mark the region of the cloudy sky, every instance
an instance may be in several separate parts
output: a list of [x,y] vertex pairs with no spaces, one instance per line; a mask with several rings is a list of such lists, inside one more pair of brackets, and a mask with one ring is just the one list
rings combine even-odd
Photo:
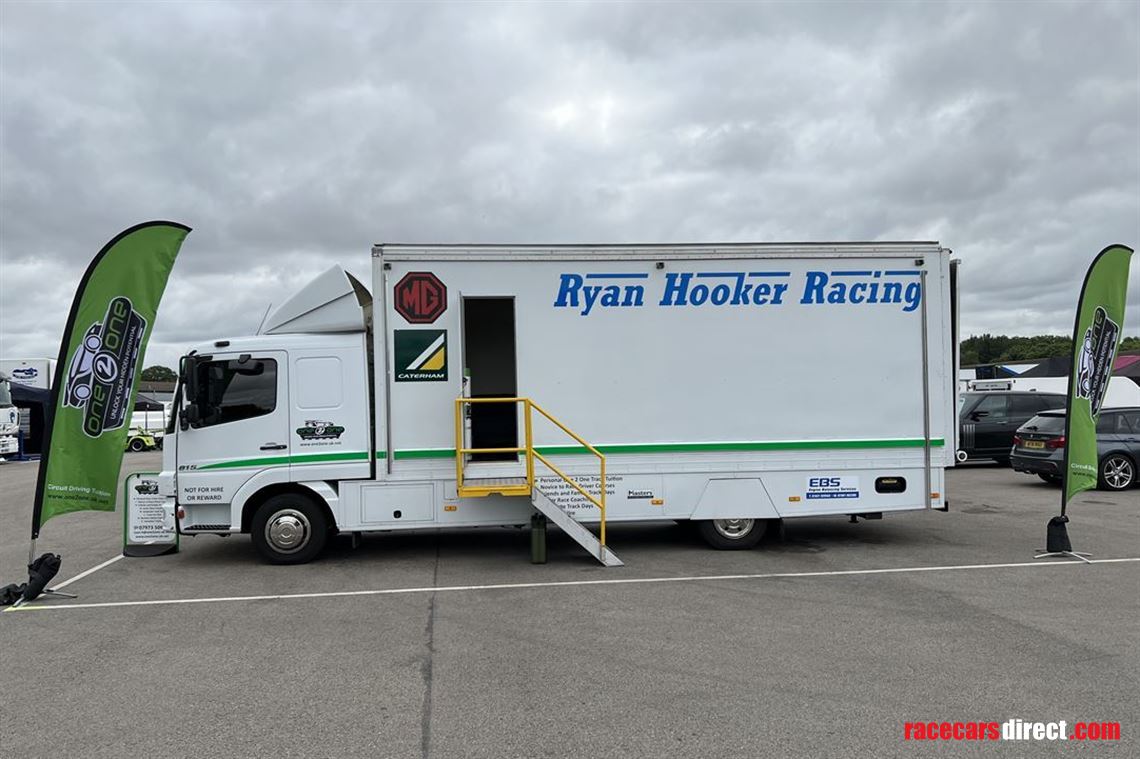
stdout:
[[[937,239],[963,260],[963,333],[1058,334],[1070,331],[1077,290],[1087,261],[1107,243],[1140,241],[1140,4],[1134,2],[629,4],[133,3],[4,2],[0,4],[0,356],[54,356],[72,294],[88,259],[116,232],[142,220],[166,217],[192,226],[159,314],[147,362],[173,365],[186,345],[207,338],[253,332],[265,308],[335,262],[367,276],[371,242],[628,242]],[[1133,267],[1127,334],[1140,334],[1140,267]]]

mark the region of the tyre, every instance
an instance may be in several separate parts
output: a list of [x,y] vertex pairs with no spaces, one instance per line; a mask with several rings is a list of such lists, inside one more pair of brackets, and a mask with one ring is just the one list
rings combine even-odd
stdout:
[[698,530],[701,536],[711,547],[721,550],[735,550],[748,549],[754,547],[764,535],[766,528],[766,522],[758,519],[720,519],[716,520],[702,520],[698,522]]
[[1048,474],[1044,473],[1038,473],[1038,477],[1044,482],[1051,485],[1057,485],[1062,482],[1062,478],[1057,475]]
[[1136,467],[1134,463],[1128,456],[1118,453],[1106,455],[1099,465],[1098,478],[1100,489],[1114,491],[1122,491],[1133,485],[1136,481]]
[[128,446],[130,451],[135,452],[142,452],[146,447],[144,443],[141,439],[135,438],[130,441]]
[[251,539],[258,553],[267,561],[274,564],[301,564],[316,558],[325,546],[329,530],[329,523],[322,509],[312,499],[300,494],[288,493],[271,497],[255,511],[251,525]]

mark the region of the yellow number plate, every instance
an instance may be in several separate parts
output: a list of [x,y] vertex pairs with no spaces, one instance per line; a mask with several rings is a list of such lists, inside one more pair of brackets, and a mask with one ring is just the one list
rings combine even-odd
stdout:
[[1030,449],[1044,449],[1045,445],[1044,441],[1029,440],[1024,442],[1024,447]]

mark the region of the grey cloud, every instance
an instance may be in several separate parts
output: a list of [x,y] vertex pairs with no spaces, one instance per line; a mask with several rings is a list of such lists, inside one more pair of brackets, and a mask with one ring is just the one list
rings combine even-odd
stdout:
[[[466,4],[276,3],[50,4],[8,2],[0,26],[0,353],[51,355],[75,284],[88,258],[117,230],[146,218],[173,218],[195,226],[173,275],[153,337],[151,356],[171,363],[186,343],[254,328],[265,307],[335,261],[367,276],[369,244],[378,241],[657,241],[833,239],[939,239],[963,258],[963,331],[1062,333],[1069,329],[1079,277],[1091,256],[1110,240],[1134,244],[1140,236],[1140,11],[1134,3]],[[1140,333],[1140,307],[1133,307],[1127,332]]]

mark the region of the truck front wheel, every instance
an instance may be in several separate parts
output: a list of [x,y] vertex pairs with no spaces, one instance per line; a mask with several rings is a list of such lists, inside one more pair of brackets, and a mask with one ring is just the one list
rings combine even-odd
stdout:
[[251,536],[254,546],[264,559],[273,564],[300,564],[313,560],[324,547],[327,538],[329,525],[323,511],[311,499],[299,494],[287,493],[271,497],[256,510],[251,525]]
[[763,520],[743,518],[735,519],[701,520],[698,524],[698,530],[702,537],[711,547],[722,550],[748,549],[754,547],[764,535],[766,528],[766,524]]

